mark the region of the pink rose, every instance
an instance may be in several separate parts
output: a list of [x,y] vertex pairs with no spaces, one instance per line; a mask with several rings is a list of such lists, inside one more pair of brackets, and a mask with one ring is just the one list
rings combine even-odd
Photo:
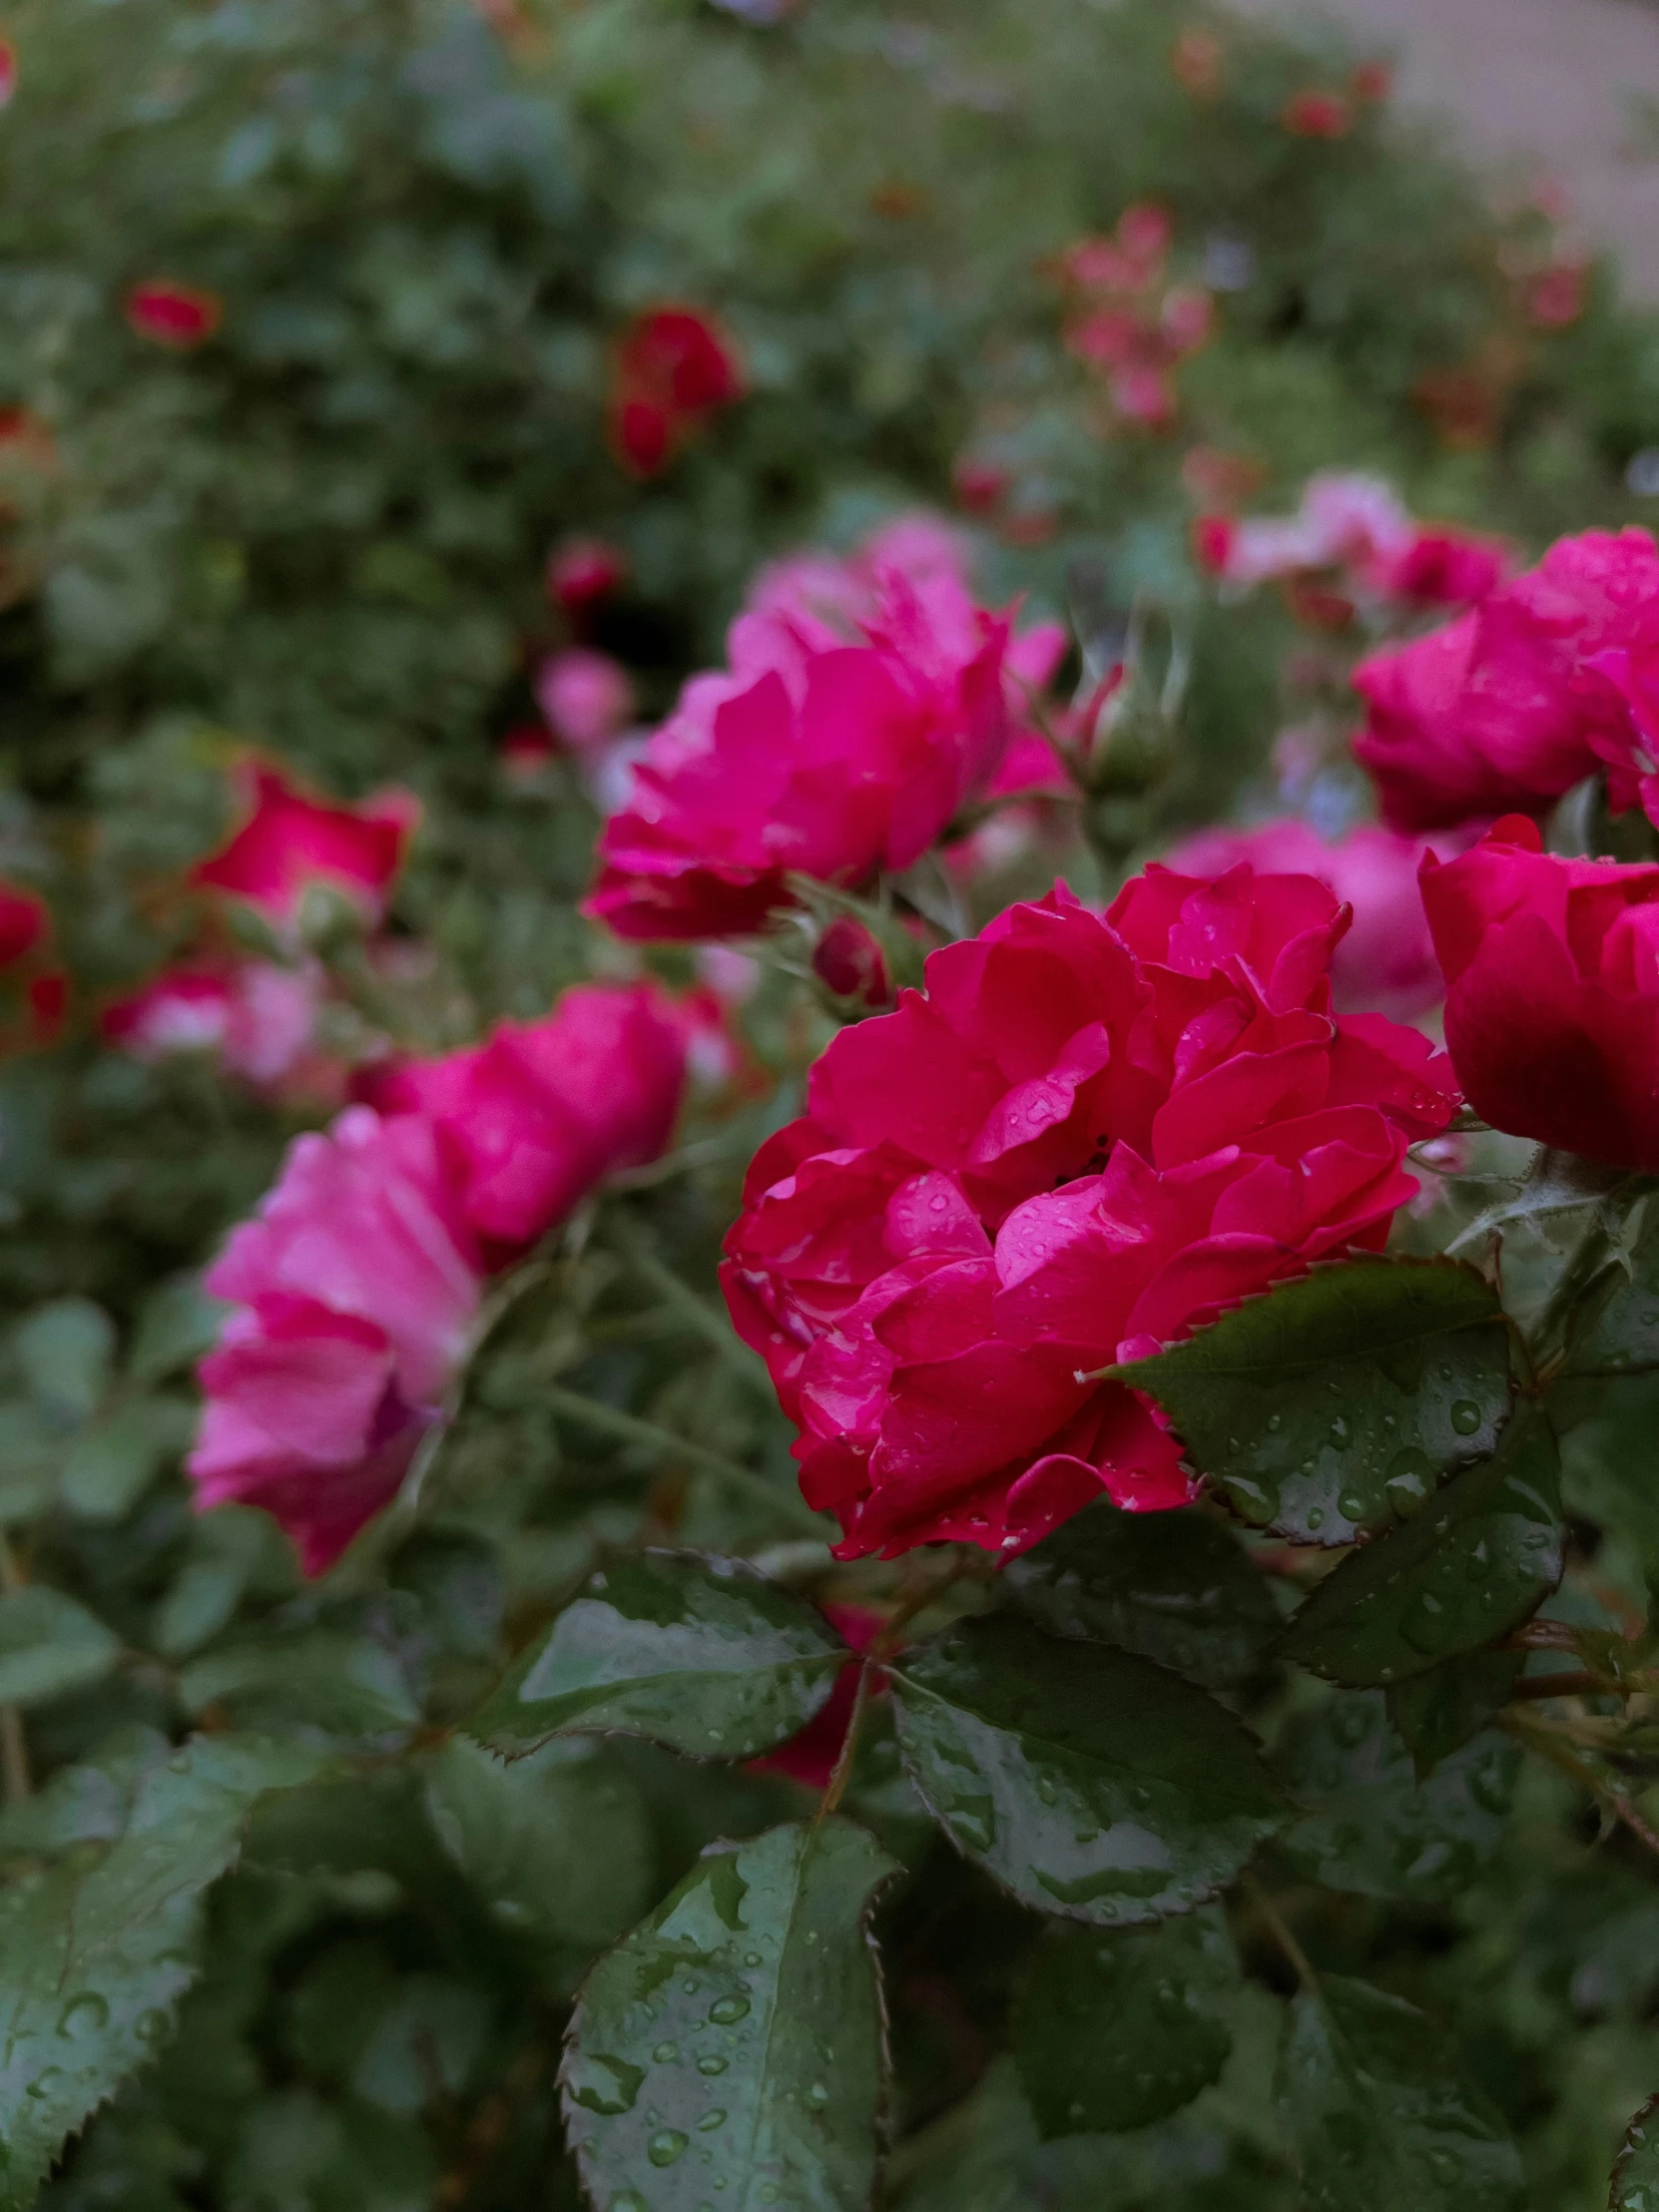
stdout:
[[1659,867],[1561,858],[1543,853],[1537,826],[1525,817],[1499,821],[1480,843],[1442,866],[1425,860],[1421,889],[1439,957],[1447,978],[1446,1040],[1457,1075],[1477,1113],[1497,1128],[1599,1161],[1649,1174],[1659,1173]]
[[550,730],[579,756],[597,753],[628,724],[634,711],[634,689],[625,669],[608,655],[588,648],[572,647],[551,656],[541,664],[536,677],[536,697]]
[[226,1069],[262,1089],[278,1085],[296,1069],[311,1046],[318,1003],[318,979],[312,971],[283,968],[271,961],[247,961],[233,965],[211,964],[174,968],[104,1010],[101,1026],[109,1040],[140,1060],[155,1061],[182,1050],[214,1053]]
[[1608,656],[1618,651],[1638,658],[1659,648],[1659,550],[1646,532],[1629,527],[1616,534],[1593,531],[1559,541],[1535,568],[1503,584],[1452,623],[1424,637],[1375,654],[1357,668],[1354,680],[1368,707],[1367,729],[1354,749],[1377,782],[1384,817],[1402,831],[1428,829],[1512,808],[1540,814],[1582,779],[1608,766],[1615,806],[1632,804],[1644,774],[1640,738]]
[[671,1136],[686,1077],[688,1033],[682,1016],[653,985],[591,985],[567,989],[551,1014],[535,1022],[502,1022],[482,1046],[394,1070],[376,1089],[381,1110],[424,1116],[438,1132],[470,1231],[496,1253],[516,1250],[540,1237],[608,1173],[655,1160]]
[[1408,838],[1382,828],[1363,826],[1330,843],[1300,818],[1286,818],[1249,830],[1207,830],[1183,841],[1170,852],[1167,864],[1182,874],[1214,878],[1245,860],[1259,872],[1296,872],[1314,876],[1354,911],[1351,927],[1335,948],[1331,965],[1334,1004],[1342,1011],[1378,1011],[1405,1021],[1438,1003],[1444,989],[1418,887],[1418,869],[1425,850],[1447,859],[1463,847],[1463,837]]
[[400,867],[407,839],[419,816],[419,804],[405,791],[384,792],[353,808],[311,800],[276,770],[254,764],[243,777],[248,817],[224,847],[196,866],[194,881],[242,897],[282,928],[297,922],[305,892],[312,884],[327,885],[352,899],[371,920],[380,918],[388,889]]
[[449,1184],[434,1130],[413,1116],[386,1121],[364,1106],[342,1113],[327,1135],[302,1135],[290,1148],[280,1177],[254,1220],[239,1227],[205,1280],[209,1291],[237,1307],[199,1373],[208,1401],[189,1467],[203,1509],[231,1499],[265,1507],[295,1538],[306,1573],[319,1572],[396,1492],[422,1435],[440,1416],[446,1389],[464,1358],[480,1300],[480,1259]]
[[984,790],[1000,765],[1029,682],[1047,679],[1065,646],[1057,626],[1040,627],[1018,640],[1017,677],[1008,664],[1008,627],[973,602],[952,535],[928,520],[891,525],[851,563],[808,554],[764,572],[728,636],[730,671],[695,677],[635,768],[628,803],[608,822],[600,841],[601,871],[587,909],[626,937],[691,939],[752,933],[792,900],[787,878],[792,871],[847,887],[910,864],[930,845],[966,799]]
[[1238,867],[1212,885],[1153,867],[1126,887],[1102,920],[1061,890],[930,956],[925,992],[904,992],[897,1011],[840,1032],[812,1071],[807,1115],[767,1142],[753,1163],[722,1279],[738,1331],[766,1359],[786,1410],[799,1424],[803,1493],[842,1519],[844,1557],[955,1538],[1003,1552],[1026,1546],[1103,1490],[1128,1510],[1180,1505],[1191,1492],[1175,1446],[1143,1398],[1087,1374],[1183,1335],[1240,1298],[1348,1248],[1377,1249],[1416,1185],[1402,1165],[1407,1141],[1442,1129],[1454,1108],[1446,1064],[1420,1036],[1377,1016],[1332,1016],[1328,965],[1346,920],[1322,883]]

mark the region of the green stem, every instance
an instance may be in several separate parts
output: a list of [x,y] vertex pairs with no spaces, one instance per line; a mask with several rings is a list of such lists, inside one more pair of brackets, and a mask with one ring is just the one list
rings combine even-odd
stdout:
[[600,1403],[555,1383],[541,1386],[540,1399],[553,1411],[602,1434],[650,1449],[660,1458],[677,1459],[715,1475],[746,1496],[769,1506],[775,1513],[803,1531],[822,1538],[826,1528],[822,1519],[794,1492],[780,1488],[757,1471],[641,1417]]
[[774,1387],[764,1360],[737,1337],[730,1324],[660,1259],[639,1227],[619,1209],[614,1212],[609,1225],[612,1236],[641,1280],[655,1290],[666,1305],[709,1343],[727,1365],[763,1393],[768,1402],[775,1402]]
[[1241,1887],[1256,1913],[1273,1935],[1304,1988],[1312,1994],[1318,1994],[1318,1977],[1306,1953],[1269,1894],[1257,1878],[1248,1874],[1243,1877]]
[[[26,1735],[20,1709],[14,1704],[0,1705],[0,1775],[6,1804],[19,1804],[31,1795],[31,1782]],[[24,1580],[4,1533],[0,1531],[0,1589],[8,1592],[23,1587]]]

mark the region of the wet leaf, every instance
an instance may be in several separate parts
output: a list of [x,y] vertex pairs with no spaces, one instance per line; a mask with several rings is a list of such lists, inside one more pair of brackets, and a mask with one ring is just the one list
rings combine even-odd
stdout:
[[63,1501],[82,1518],[116,1521],[128,1511],[169,1459],[177,1457],[189,1445],[198,1421],[198,1409],[181,1398],[156,1396],[134,1399],[80,1431],[67,1453],[60,1484]]
[[277,1728],[304,1726],[344,1738],[382,1738],[412,1729],[420,1717],[420,1707],[398,1653],[372,1637],[318,1628],[280,1641],[248,1640],[206,1653],[181,1670],[178,1692],[188,1711],[201,1714],[211,1705],[225,1705],[242,1725]]
[[1217,1687],[1243,1675],[1282,1624],[1266,1582],[1228,1528],[1198,1509],[1133,1515],[1106,1504],[1081,1512],[1004,1570],[1004,1582],[1019,1608],[1056,1634],[1108,1642],[1145,1655],[1198,1682]]
[[1237,1957],[1220,1908],[1207,1908],[1147,1930],[1106,1931],[1055,1923],[1040,1937],[1014,2008],[1013,2045],[1022,2083],[1044,2137],[1141,2128],[1180,2108],[1220,2074],[1233,2044],[1229,2010],[1240,1984]]
[[1005,1616],[967,1624],[903,1654],[891,1667],[894,1708],[905,1766],[927,1807],[962,1851],[1033,1909],[1106,1926],[1142,1923],[1189,1910],[1229,1883],[1283,1818],[1283,1804],[1244,1726],[1203,1692],[1144,1658],[1103,1645],[1053,1639],[1025,1622]]
[[650,1551],[601,1568],[497,1689],[470,1725],[474,1734],[501,1751],[528,1749],[561,1732],[610,1731],[643,1736],[697,1758],[745,1759],[775,1747],[811,1719],[828,1698],[848,1651],[816,1607],[739,1560]]
[[1499,2116],[1460,2074],[1452,2051],[1427,2017],[1411,2005],[1357,1980],[1328,1976],[1316,1993],[1298,1996],[1280,2063],[1277,2094],[1282,2120],[1301,2164],[1304,2212],[1506,2212],[1520,2201],[1522,2177],[1519,2155]]
[[1525,1653],[1500,1650],[1474,1653],[1442,1663],[1426,1672],[1390,1686],[1386,1693],[1388,1718],[1409,1750],[1419,1780],[1493,1720],[1506,1704],[1525,1665]]
[[1359,1687],[1385,1686],[1491,1642],[1526,1619],[1559,1580],[1563,1562],[1558,1453],[1552,1432],[1536,1409],[1523,1406],[1511,1423],[1496,1457],[1455,1477],[1419,1517],[1378,1538],[1336,1569],[1295,1615],[1280,1648],[1284,1655],[1337,1682]]
[[120,1639],[81,1605],[46,1585],[32,1585],[0,1595],[0,1702],[28,1706],[96,1682],[113,1669],[121,1653]]
[[1612,2172],[1607,2212],[1659,2212],[1659,2095],[1652,2097],[1630,2121]]
[[1586,1291],[1573,1318],[1567,1372],[1575,1377],[1636,1375],[1659,1370],[1659,1207],[1650,1196],[1643,1204],[1641,1221],[1627,1251],[1602,1271]]
[[1467,1887],[1492,1857],[1504,1833],[1520,1758],[1519,1747],[1503,1735],[1486,1731],[1440,1761],[1426,1780],[1419,1782],[1408,1753],[1389,1723],[1382,1692],[1359,1691],[1342,1695],[1293,1724],[1276,1763],[1290,1793],[1307,1813],[1280,1838],[1280,1849],[1300,1875],[1330,1888],[1403,1903],[1426,1904],[1454,1897]]
[[568,2132],[592,2202],[619,2212],[686,2212],[710,2202],[729,2212],[810,2205],[817,2212],[862,2212],[873,2187],[885,2067],[883,2018],[875,1954],[865,1929],[872,1895],[894,1866],[867,1833],[842,1819],[777,1828],[749,1843],[713,1846],[667,1901],[596,1965],[578,1999],[561,2076]]
[[1510,1404],[1507,1335],[1497,1295],[1474,1269],[1453,1262],[1363,1258],[1318,1270],[1248,1302],[1183,1344],[1117,1372],[1167,1410],[1193,1464],[1249,1523],[1297,1541],[1340,1546],[1415,1514],[1449,1471],[1489,1455]]
[[25,2212],[60,2145],[133,2069],[152,2057],[171,2032],[177,1999],[197,1974],[201,1893],[235,1861],[248,1809],[261,1793],[308,1781],[319,1769],[318,1755],[299,1748],[226,1739],[198,1739],[141,1778],[121,1837],[89,1867],[79,1861],[26,1877],[0,1892],[0,1942],[6,1961],[0,2001],[0,2212]]

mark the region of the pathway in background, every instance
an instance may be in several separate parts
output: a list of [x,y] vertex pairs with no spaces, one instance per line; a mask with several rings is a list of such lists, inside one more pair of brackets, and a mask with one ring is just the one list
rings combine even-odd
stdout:
[[[1328,9],[1370,47],[1397,54],[1402,100],[1453,112],[1477,158],[1504,169],[1519,163],[1566,186],[1576,235],[1620,252],[1632,291],[1659,299],[1659,0],[1328,0]],[[1282,17],[1302,12],[1282,0],[1235,0],[1245,13]]]

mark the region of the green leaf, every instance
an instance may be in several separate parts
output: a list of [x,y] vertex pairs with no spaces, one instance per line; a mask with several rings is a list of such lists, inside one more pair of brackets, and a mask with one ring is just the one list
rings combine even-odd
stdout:
[[112,1670],[120,1657],[121,1640],[81,1605],[46,1585],[32,1585],[0,1594],[0,1702],[28,1706],[97,1681]]
[[151,1385],[177,1374],[212,1348],[230,1306],[203,1291],[200,1277],[192,1274],[159,1284],[146,1298],[140,1307],[126,1371],[137,1383]]
[[1459,1263],[1365,1258],[1318,1269],[1232,1311],[1188,1341],[1116,1372],[1168,1411],[1192,1461],[1247,1522],[1295,1540],[1336,1547],[1415,1513],[1448,1471],[1489,1455],[1510,1403],[1507,1334],[1497,1295],[1476,1271]]
[[223,1739],[199,1739],[143,1775],[122,1837],[89,1868],[80,1861],[27,1877],[0,1893],[0,1946],[7,1962],[0,1999],[0,2212],[25,2212],[61,2143],[170,2034],[175,2003],[197,1973],[200,1895],[235,1861],[248,1808],[262,1792],[304,1782],[317,1772],[317,1757],[300,1749]]
[[140,1726],[116,1730],[84,1762],[59,1768],[38,1790],[0,1811],[0,1854],[55,1855],[82,1843],[113,1843],[125,1832],[138,1791],[149,1774],[173,1757],[173,1744],[158,1730]]
[[861,2212],[872,2193],[885,2068],[884,2025],[875,1954],[865,1931],[871,1897],[894,1866],[864,1830],[833,1817],[820,1824],[785,1825],[743,1845],[714,1845],[666,1902],[596,1965],[576,2005],[561,2075],[568,2134],[592,2201],[617,2212],[681,2212],[711,2202],[730,2212],[810,2205],[817,2212]]
[[104,1310],[87,1299],[67,1298],[37,1310],[16,1332],[15,1348],[32,1394],[70,1421],[88,1418],[96,1409],[108,1388],[116,1347],[116,1328]]
[[190,1663],[180,1674],[179,1694],[188,1711],[199,1715],[211,1705],[224,1704],[242,1725],[266,1727],[307,1726],[341,1737],[380,1737],[409,1730],[420,1721],[420,1708],[397,1654],[369,1636],[318,1628],[280,1641],[250,1641],[208,1653]]
[[191,1441],[198,1419],[196,1408],[180,1398],[157,1396],[133,1400],[80,1431],[68,1451],[59,1485],[64,1502],[83,1518],[114,1521],[124,1516],[167,1461],[181,1453]]
[[1283,1622],[1266,1582],[1228,1528],[1199,1509],[1133,1515],[1103,1503],[1078,1514],[1004,1570],[1004,1582],[1019,1608],[1056,1634],[1111,1643],[1142,1654],[1208,1686],[1221,1686],[1244,1675]]
[[1107,1932],[1063,1924],[1051,1925],[1040,1937],[1014,2006],[1013,2049],[1028,2100],[1046,2139],[1076,2133],[1121,2132],[1145,2126],[1180,2108],[1219,2076],[1232,2048],[1229,2010],[1240,1985],[1237,1959],[1221,1909],[1208,1908],[1150,1929]]
[[511,1931],[592,1952],[615,1940],[644,1911],[654,1886],[655,1846],[641,1793],[598,1744],[584,1740],[556,1741],[508,1764],[466,1738],[457,1736],[435,1757],[425,1782],[428,1812],[438,1837],[497,1922]]
[[1104,1926],[1139,1923],[1190,1910],[1229,1883],[1283,1819],[1283,1804],[1244,1726],[1202,1691],[1137,1655],[1098,1645],[1052,1639],[1025,1622],[1004,1616],[967,1624],[904,1653],[890,1668],[896,1723],[907,1770],[923,1801],[958,1847],[1028,1906]]
[[1568,1373],[1576,1378],[1626,1376],[1659,1371],[1659,1211],[1650,1198],[1642,1200],[1636,1232],[1624,1252],[1603,1270],[1587,1288],[1574,1315],[1569,1342]]
[[815,1607],[741,1561],[667,1552],[650,1552],[616,1561],[595,1574],[469,1724],[481,1740],[506,1751],[535,1747],[558,1732],[611,1731],[644,1736],[694,1757],[743,1760],[775,1747],[807,1723],[826,1701],[848,1650]]
[[1419,1781],[1442,1760],[1487,1726],[1505,1706],[1525,1665],[1525,1653],[1499,1650],[1478,1652],[1452,1660],[1389,1687],[1386,1693],[1388,1717],[1410,1752]]
[[1285,1656],[1335,1681],[1358,1687],[1386,1686],[1493,1641],[1526,1619],[1559,1580],[1563,1562],[1558,1450],[1550,1426],[1530,1405],[1517,1412],[1494,1459],[1454,1477],[1425,1513],[1365,1546],[1324,1581],[1294,1617],[1280,1648]]
[[1506,2212],[1519,2201],[1523,2181],[1519,2156],[1499,2116],[1459,2074],[1452,2051],[1416,2007],[1359,1981],[1331,1976],[1296,2000],[1279,2070],[1277,2097],[1285,2130],[1295,2146],[1302,2174],[1304,2212]]
[[1613,2168],[1607,2212],[1659,2212],[1659,2093],[1648,2100],[1630,2121]]
[[1333,1889],[1403,1903],[1428,1904],[1453,1897],[1466,1888],[1494,1854],[1507,1821],[1520,1754],[1518,1745],[1493,1731],[1481,1734],[1442,1760],[1420,1784],[1408,1754],[1389,1724],[1382,1692],[1360,1691],[1343,1694],[1292,1724],[1278,1762],[1282,1779],[1308,1814],[1282,1835],[1279,1846],[1299,1874]]

